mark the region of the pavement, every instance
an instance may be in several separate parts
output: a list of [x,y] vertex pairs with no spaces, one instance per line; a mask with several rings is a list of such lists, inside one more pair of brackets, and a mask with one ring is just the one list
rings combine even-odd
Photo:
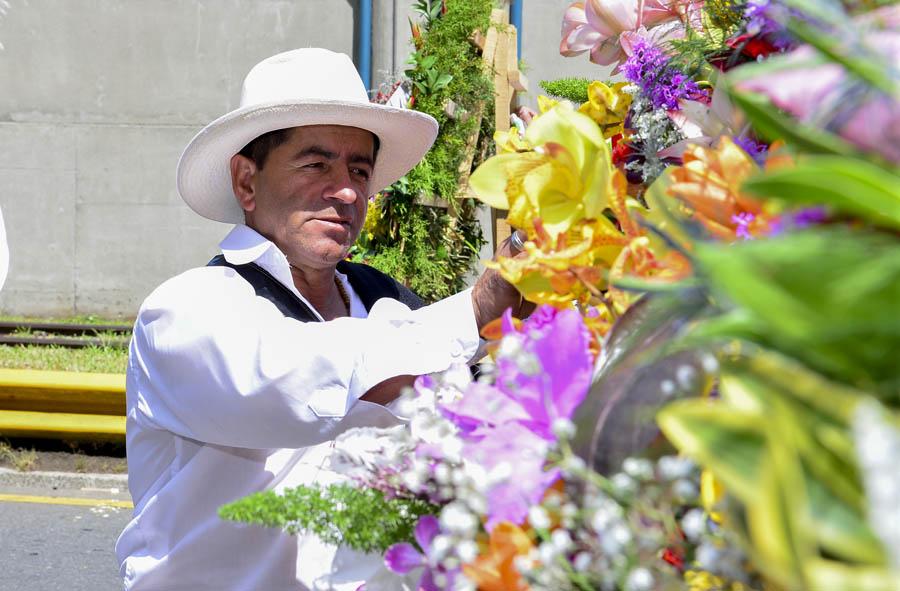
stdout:
[[121,590],[122,586],[114,551],[115,540],[131,517],[131,502],[127,487],[127,475],[83,474],[60,472],[19,472],[0,467],[0,591],[92,591]]

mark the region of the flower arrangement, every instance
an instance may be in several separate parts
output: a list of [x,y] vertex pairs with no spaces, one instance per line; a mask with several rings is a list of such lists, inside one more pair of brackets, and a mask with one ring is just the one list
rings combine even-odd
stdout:
[[[495,341],[477,379],[463,367],[420,379],[397,405],[410,424],[390,429],[356,429],[338,439],[331,466],[348,478],[345,484],[301,490],[299,504],[267,492],[223,509],[225,517],[314,532],[384,557],[385,569],[366,583],[364,589],[595,590],[892,590],[900,588],[900,368],[895,359],[900,346],[900,70],[900,10],[874,2],[818,3],[805,0],[689,1],[588,0],[571,5],[563,19],[561,51],[569,56],[587,51],[594,63],[614,64],[627,82],[592,81],[559,86],[586,101],[541,98],[541,112],[525,131],[497,135],[498,153],[475,170],[470,183],[484,203],[509,210],[509,222],[528,234],[523,254],[491,263],[538,308],[522,322],[507,315],[484,332]],[[384,526],[371,524],[372,507],[384,516]]]

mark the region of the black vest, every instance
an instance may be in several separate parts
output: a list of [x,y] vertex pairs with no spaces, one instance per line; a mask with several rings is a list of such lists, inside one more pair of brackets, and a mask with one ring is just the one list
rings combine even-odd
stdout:
[[[304,322],[316,322],[318,318],[305,302],[263,268],[251,262],[243,265],[234,265],[225,260],[224,255],[216,255],[206,266],[226,266],[233,269],[254,288],[256,295],[270,301],[286,316]],[[383,273],[367,265],[341,261],[337,266],[337,270],[346,275],[354,291],[359,297],[368,312],[377,300],[385,297],[397,300],[413,309],[421,308],[425,303],[409,289]]]

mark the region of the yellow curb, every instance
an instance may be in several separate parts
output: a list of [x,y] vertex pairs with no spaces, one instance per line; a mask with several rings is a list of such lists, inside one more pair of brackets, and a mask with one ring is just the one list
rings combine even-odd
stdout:
[[92,414],[125,416],[125,375],[14,369],[0,369],[0,409],[9,410]]
[[9,437],[33,437],[66,438],[81,440],[122,441],[125,435],[126,417],[122,416],[22,411],[0,410],[0,436]]
[[129,501],[82,498],[62,497],[52,497],[25,495],[0,494],[0,502],[11,502],[62,505],[77,506],[85,506],[133,508],[133,503]]

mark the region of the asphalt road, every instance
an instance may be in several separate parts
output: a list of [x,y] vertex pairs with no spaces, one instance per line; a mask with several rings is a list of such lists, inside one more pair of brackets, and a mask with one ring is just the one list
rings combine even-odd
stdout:
[[[2,487],[0,491],[0,591],[101,591],[122,589],[114,552],[115,541],[130,518],[131,509],[105,505],[98,500],[123,499],[128,496],[101,490],[63,490],[8,488]],[[73,498],[86,499],[79,502],[92,503],[84,506],[66,504]],[[14,496],[28,501],[10,500]]]

